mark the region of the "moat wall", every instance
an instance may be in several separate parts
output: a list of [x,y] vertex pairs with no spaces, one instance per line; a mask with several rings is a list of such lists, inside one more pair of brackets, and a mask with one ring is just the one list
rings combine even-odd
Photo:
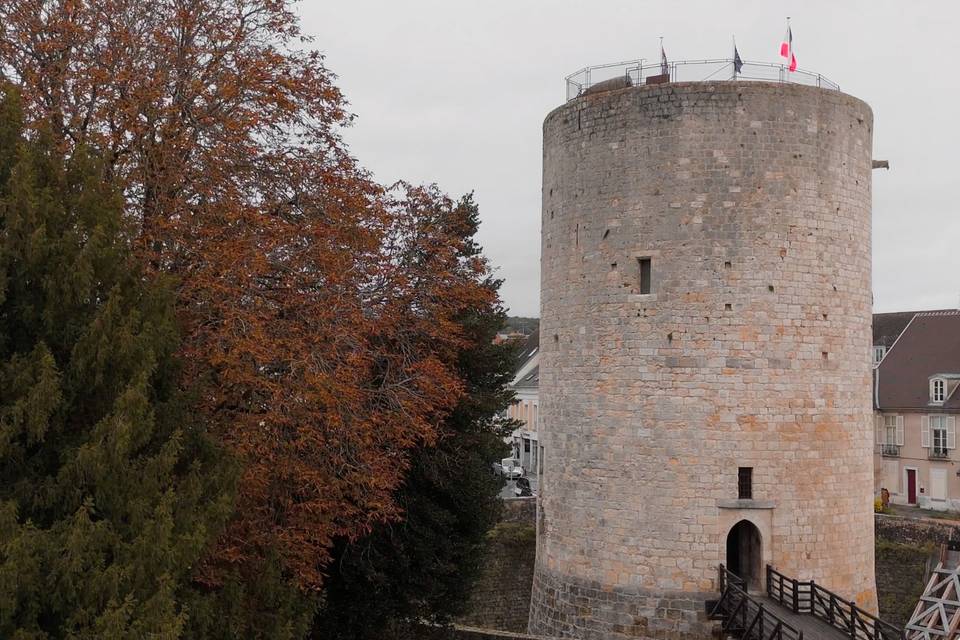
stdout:
[[901,627],[907,623],[924,589],[930,573],[938,562],[941,545],[951,540],[960,540],[960,527],[957,522],[932,519],[918,519],[878,514],[876,518],[876,575],[880,615],[884,620]]
[[[870,205],[872,114],[866,103],[839,92],[788,84],[709,82],[637,87],[577,98],[550,113],[544,125],[541,294],[540,442],[544,449],[537,553],[529,626],[530,633],[588,639],[705,637],[711,629],[702,602],[716,592],[716,565],[726,561],[726,535],[741,519],[751,522],[760,535],[759,560],[801,579],[813,579],[875,610],[872,484]],[[738,467],[753,468],[752,501],[738,502]],[[643,292],[640,259],[652,262],[651,291]]]
[[[529,533],[505,538],[502,532],[492,537],[500,538],[500,542],[488,545],[484,565],[484,582],[471,597],[469,613],[457,622],[483,629],[438,629],[428,633],[421,629],[409,637],[416,638],[473,638],[522,638],[520,631],[529,609],[535,551],[535,541]],[[934,563],[941,543],[960,538],[960,526],[952,522],[913,519],[876,514],[875,570],[880,614],[883,619],[898,626],[903,626],[912,612],[924,588],[928,563]],[[504,517],[512,523],[533,528],[534,522],[533,499],[526,503],[508,504]],[[505,591],[510,595],[488,597],[490,587],[511,581]]]
[[535,528],[536,498],[511,498],[504,500],[504,509],[501,522],[489,533],[485,542],[485,555],[480,573],[470,596],[467,613],[456,621],[463,625],[514,632],[525,632],[528,624],[531,588],[535,556]]

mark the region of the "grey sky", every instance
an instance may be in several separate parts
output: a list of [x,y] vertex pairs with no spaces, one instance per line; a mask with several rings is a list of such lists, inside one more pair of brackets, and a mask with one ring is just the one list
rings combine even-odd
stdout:
[[314,47],[324,51],[359,120],[345,135],[354,155],[382,181],[435,182],[452,196],[475,190],[482,216],[481,241],[504,283],[501,294],[513,314],[539,315],[539,240],[542,122],[547,112],[564,101],[564,76],[584,66],[637,58],[656,59],[660,35],[671,60],[728,57],[734,33],[742,58],[776,63],[788,8],[792,17],[795,51],[801,68],[823,73],[847,92],[871,103],[875,119],[874,158],[890,160],[891,171],[874,170],[874,291],[876,312],[960,306],[960,283],[951,277],[960,272],[960,208],[957,201],[960,86],[956,50],[960,2],[729,2],[489,0],[485,2],[353,0],[338,3],[309,0],[298,5],[305,32],[315,37]]

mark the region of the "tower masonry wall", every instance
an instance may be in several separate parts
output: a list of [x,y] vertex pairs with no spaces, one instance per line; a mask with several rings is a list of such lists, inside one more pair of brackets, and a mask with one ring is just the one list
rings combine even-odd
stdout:
[[[743,518],[761,531],[762,559],[788,575],[817,582],[869,609],[875,609],[872,497],[871,326],[871,110],[866,103],[840,92],[796,85],[749,82],[704,82],[635,87],[580,97],[551,112],[544,122],[540,372],[542,468],[536,561],[529,632],[573,638],[695,638],[710,633],[702,602],[717,597],[717,565],[725,561],[727,532]],[[752,501],[738,502],[738,467],[753,468]],[[651,260],[650,293],[643,293],[639,259]]]

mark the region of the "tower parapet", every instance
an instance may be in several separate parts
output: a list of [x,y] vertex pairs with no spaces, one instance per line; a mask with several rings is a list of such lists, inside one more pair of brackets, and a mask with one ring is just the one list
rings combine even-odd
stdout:
[[603,87],[597,85],[616,86],[630,86],[671,82],[717,81],[721,80],[754,81],[799,84],[840,91],[839,85],[820,73],[803,69],[790,70],[787,65],[755,61],[741,61],[738,69],[734,58],[672,61],[665,63],[651,63],[642,59],[587,66],[565,77],[567,101]]

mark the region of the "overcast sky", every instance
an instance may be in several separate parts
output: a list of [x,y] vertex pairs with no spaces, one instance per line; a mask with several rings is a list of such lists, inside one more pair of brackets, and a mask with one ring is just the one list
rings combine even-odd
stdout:
[[584,66],[638,58],[657,59],[659,35],[670,59],[728,58],[733,34],[743,59],[775,62],[789,9],[799,67],[825,74],[846,92],[867,101],[875,111],[874,158],[890,160],[891,171],[874,170],[874,311],[960,307],[960,242],[960,207],[957,199],[960,93],[957,48],[960,3],[884,1],[729,2],[485,0],[349,0],[342,2],[305,1],[298,5],[305,32],[315,38],[313,46],[326,54],[328,67],[335,72],[358,120],[345,136],[354,155],[385,184],[402,178],[417,183],[434,182],[453,196],[474,190],[482,216],[480,239],[504,283],[501,296],[514,315],[539,315],[539,239],[541,172],[541,125],[547,112],[565,101],[564,76]]

